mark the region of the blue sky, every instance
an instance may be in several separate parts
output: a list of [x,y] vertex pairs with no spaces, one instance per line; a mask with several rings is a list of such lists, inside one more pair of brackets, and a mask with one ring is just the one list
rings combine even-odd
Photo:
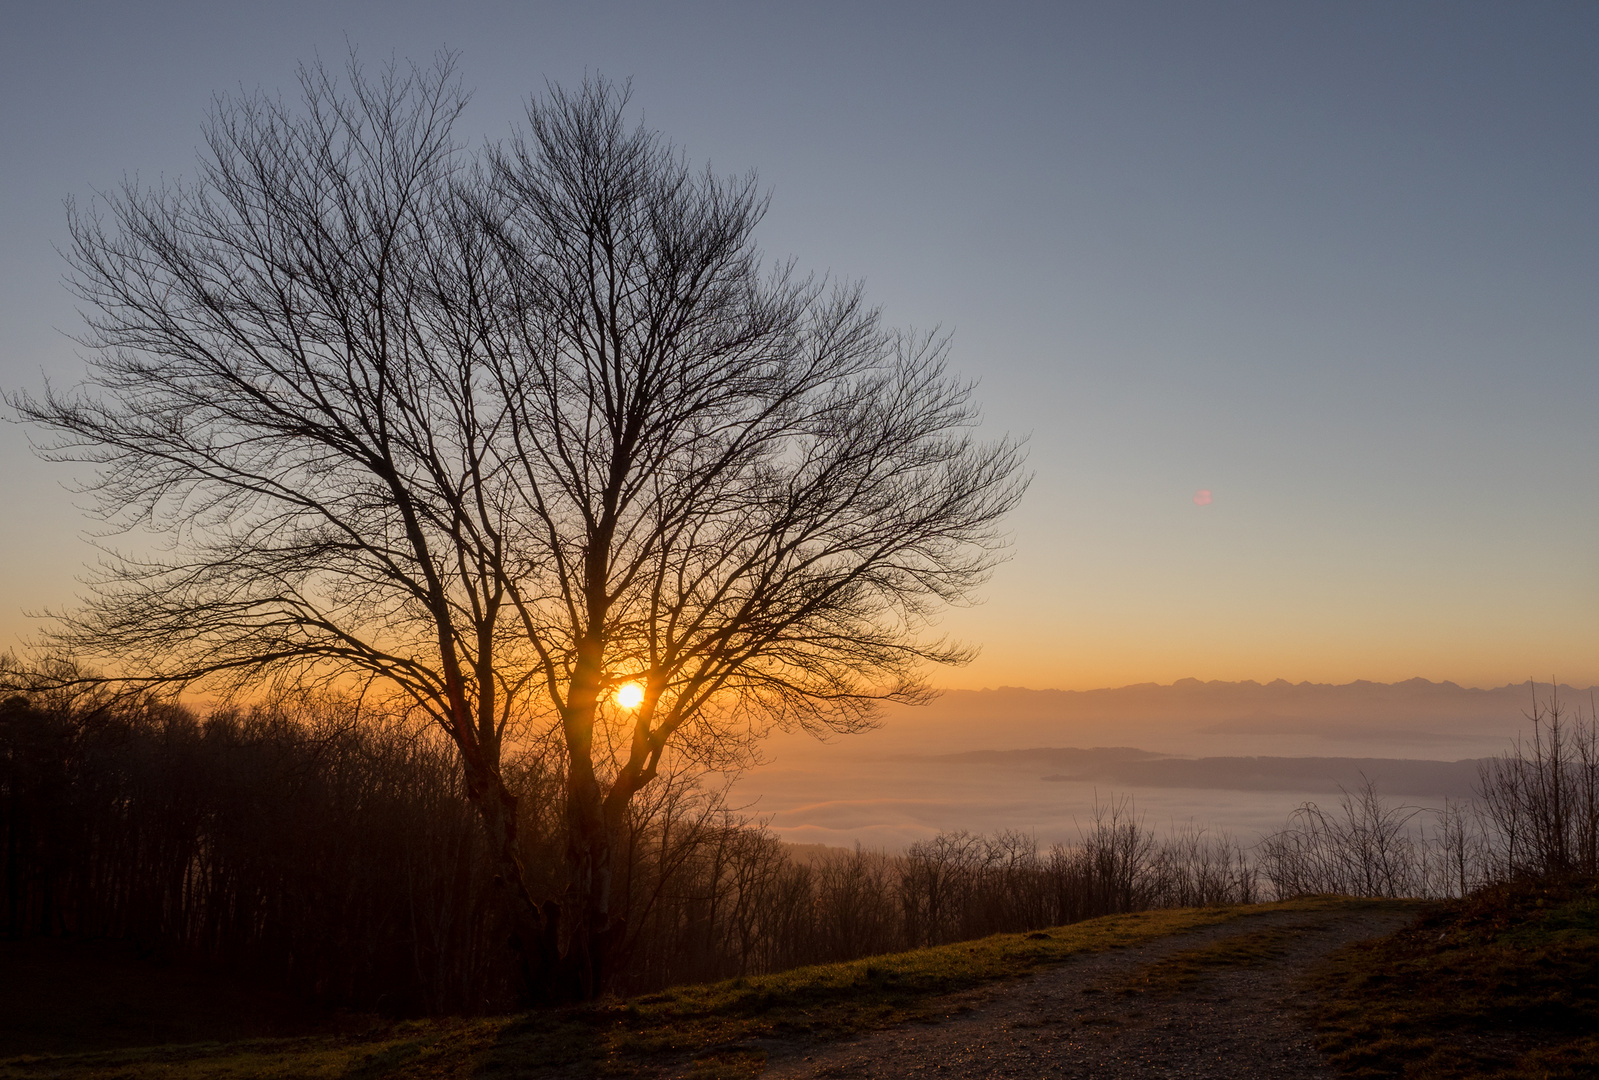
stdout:
[[[545,82],[629,76],[646,121],[722,172],[756,169],[775,197],[760,238],[771,255],[865,283],[892,323],[951,330],[957,367],[978,379],[992,430],[1030,434],[1036,482],[1014,522],[1015,552],[979,608],[950,615],[951,631],[985,645],[981,660],[941,684],[1085,687],[1174,678],[1445,679],[1487,686],[1529,677],[1599,682],[1599,7],[1585,4],[356,4],[11,4],[0,20],[0,384],[10,388],[78,378],[72,302],[60,284],[65,196],[190,171],[211,95],[238,87],[292,90],[297,60],[341,62],[350,41],[372,62],[454,48],[475,98],[463,134],[499,138]],[[27,632],[22,610],[70,603],[90,526],[62,486],[72,470],[35,461],[19,428],[0,429],[0,638]]]

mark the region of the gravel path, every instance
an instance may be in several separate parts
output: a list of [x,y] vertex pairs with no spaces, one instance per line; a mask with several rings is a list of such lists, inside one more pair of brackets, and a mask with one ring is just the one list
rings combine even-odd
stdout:
[[[1380,909],[1280,912],[1247,917],[1126,949],[1078,957],[1022,980],[950,1000],[950,1010],[942,1022],[907,1024],[836,1044],[769,1043],[766,1080],[873,1078],[987,1078],[1090,1077],[1101,1080],[1165,1077],[1209,1079],[1333,1077],[1315,1049],[1301,976],[1310,965],[1344,944],[1391,932],[1413,917],[1403,912]],[[1269,954],[1207,967],[1183,984],[1171,978],[1188,953],[1207,948]]]

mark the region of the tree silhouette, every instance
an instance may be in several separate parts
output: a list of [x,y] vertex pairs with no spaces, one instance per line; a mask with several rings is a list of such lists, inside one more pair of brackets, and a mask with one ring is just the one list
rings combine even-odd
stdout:
[[[302,69],[299,105],[264,97],[218,98],[195,180],[150,189],[131,181],[87,210],[70,207],[72,284],[86,307],[93,377],[83,390],[13,396],[15,410],[55,432],[40,452],[97,466],[92,489],[105,520],[166,542],[104,560],[87,605],[61,620],[53,642],[140,685],[342,684],[403,696],[447,731],[499,860],[534,993],[596,994],[622,928],[612,892],[628,805],[674,751],[711,765],[733,763],[771,723],[847,732],[869,723],[876,702],[924,700],[926,664],[961,662],[969,653],[929,628],[939,607],[968,598],[1002,552],[997,524],[1024,487],[1016,444],[975,442],[970,387],[946,376],[944,340],[887,331],[859,290],[764,266],[752,235],[767,205],[754,180],[694,171],[660,135],[626,121],[627,90],[599,80],[547,93],[510,141],[468,151],[452,133],[466,103],[447,55],[428,68]],[[565,892],[534,897],[518,865],[515,802],[500,773],[506,739],[547,735],[564,765],[568,844]],[[614,694],[628,683],[644,690],[630,710]]]

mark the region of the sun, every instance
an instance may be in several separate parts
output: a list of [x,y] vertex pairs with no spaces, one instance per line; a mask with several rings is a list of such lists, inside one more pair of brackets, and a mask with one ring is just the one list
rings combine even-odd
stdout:
[[616,703],[624,709],[630,710],[638,708],[643,702],[645,695],[645,688],[640,682],[629,682],[618,687],[614,692],[613,696]]

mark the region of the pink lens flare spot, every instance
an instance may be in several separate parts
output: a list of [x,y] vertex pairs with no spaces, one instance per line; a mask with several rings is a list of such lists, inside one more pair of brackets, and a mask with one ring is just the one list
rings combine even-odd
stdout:
[[1212,503],[1212,491],[1209,489],[1202,489],[1197,491],[1193,497],[1193,503],[1198,506],[1205,506]]

